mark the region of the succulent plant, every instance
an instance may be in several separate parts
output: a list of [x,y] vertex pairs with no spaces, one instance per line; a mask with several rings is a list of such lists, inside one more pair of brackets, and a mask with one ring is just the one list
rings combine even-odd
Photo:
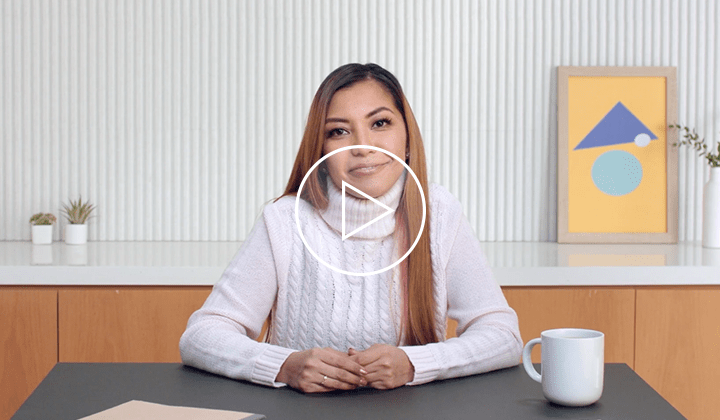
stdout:
[[56,222],[56,218],[53,214],[49,213],[37,213],[30,218],[30,224],[35,225],[51,225]]
[[70,224],[84,224],[90,216],[92,212],[96,207],[88,202],[83,203],[81,196],[76,202],[71,200],[69,205],[63,204],[63,209],[62,211]]

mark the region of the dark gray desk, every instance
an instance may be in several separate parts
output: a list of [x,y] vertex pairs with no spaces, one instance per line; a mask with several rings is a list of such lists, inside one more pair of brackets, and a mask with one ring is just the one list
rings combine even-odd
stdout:
[[678,412],[625,364],[606,364],[605,387],[601,400],[589,407],[571,408],[554,405],[543,399],[540,385],[530,379],[520,366],[485,374],[386,391],[367,389],[337,393],[305,395],[288,388],[273,389],[213,375],[177,364],[74,364],[58,363],[18,411],[12,419],[77,419],[135,399],[163,404],[232,410],[263,414],[270,420],[279,419],[509,419],[515,420],[551,418],[570,419],[653,419],[684,419]]

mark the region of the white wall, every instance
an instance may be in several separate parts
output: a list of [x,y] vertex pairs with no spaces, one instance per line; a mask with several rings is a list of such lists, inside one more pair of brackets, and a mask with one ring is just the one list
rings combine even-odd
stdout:
[[[453,1],[431,0],[380,1],[84,0],[0,0],[0,240],[29,239],[28,218],[37,211],[59,212],[60,204],[79,195],[98,204],[97,216],[91,223],[90,240],[243,240],[264,203],[281,193],[296,153],[311,98],[323,77],[340,64],[353,61],[379,63],[395,73],[403,84],[423,132],[430,159],[430,180],[443,184],[460,199],[479,238],[485,241],[552,241],[556,240],[556,65],[678,66],[679,119],[713,139],[720,137],[719,23],[720,9],[715,0],[539,1]],[[707,176],[706,165],[684,150],[680,151],[680,240],[697,240],[701,233],[701,191]]]

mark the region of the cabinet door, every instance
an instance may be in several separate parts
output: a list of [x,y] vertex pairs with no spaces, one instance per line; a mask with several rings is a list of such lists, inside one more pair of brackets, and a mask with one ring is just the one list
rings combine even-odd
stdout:
[[189,316],[202,305],[210,292],[210,287],[194,288],[170,287],[166,288],[134,287],[112,288],[98,287],[61,290],[58,297],[59,331],[59,361],[64,362],[180,362],[179,340],[186,327]]
[[0,419],[9,419],[32,392],[57,362],[57,294],[56,290],[40,289],[0,288],[0,361]]
[[720,412],[720,297],[720,287],[678,289],[677,288],[639,289],[637,297],[637,315],[636,372],[688,419],[717,419]]
[[[524,342],[540,336],[541,331],[557,328],[583,328],[601,331],[605,334],[605,361],[609,363],[626,363],[632,368],[634,364],[634,342],[635,290],[627,288],[534,288],[515,287],[502,289],[509,304],[518,314],[521,335]],[[540,362],[540,346],[536,346],[532,354],[533,363]]]

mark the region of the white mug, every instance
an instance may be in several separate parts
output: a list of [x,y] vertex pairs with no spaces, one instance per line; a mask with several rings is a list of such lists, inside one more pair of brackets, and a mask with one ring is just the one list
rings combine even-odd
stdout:
[[[604,370],[604,334],[598,331],[583,329],[564,328],[548,330],[541,333],[541,338],[532,339],[525,345],[523,353],[523,366],[530,377],[541,384],[544,396],[550,401],[557,404],[569,406],[583,406],[592,404],[599,400],[603,390]],[[531,360],[531,354],[533,347],[541,343],[541,375],[536,371]]]

